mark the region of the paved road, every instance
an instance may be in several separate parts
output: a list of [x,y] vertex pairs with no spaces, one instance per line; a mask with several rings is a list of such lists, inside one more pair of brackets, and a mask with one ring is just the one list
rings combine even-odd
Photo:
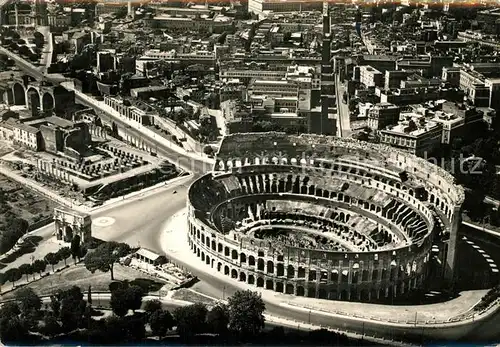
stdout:
[[341,82],[339,74],[336,74],[336,86],[337,112],[338,136],[343,137],[351,137],[350,120],[350,114],[348,104],[344,103],[343,99],[343,95],[346,90],[345,85]]

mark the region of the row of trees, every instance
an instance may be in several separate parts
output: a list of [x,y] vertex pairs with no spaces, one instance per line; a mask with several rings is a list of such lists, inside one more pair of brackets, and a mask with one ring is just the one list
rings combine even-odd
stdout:
[[47,265],[51,265],[53,272],[54,270],[54,265],[58,264],[60,261],[64,261],[66,267],[67,263],[67,259],[71,257],[72,255],[71,249],[68,247],[64,247],[53,253],[48,253],[43,259],[38,259],[31,263],[26,263],[21,265],[17,268],[12,268],[8,270],[4,273],[0,273],[0,286],[8,281],[12,283],[13,285],[25,275],[27,283],[29,280],[29,275],[32,275],[34,280],[37,273],[41,276],[46,269]]
[[[86,329],[88,335],[102,342],[110,341],[117,342],[136,342],[146,338],[146,328],[149,327],[153,336],[163,338],[170,332],[185,341],[193,339],[197,335],[208,333],[224,336],[231,334],[240,338],[249,339],[256,337],[264,326],[264,315],[265,306],[259,294],[249,291],[241,291],[230,297],[227,305],[219,304],[209,310],[205,305],[199,303],[177,308],[171,312],[164,309],[161,302],[157,300],[149,301],[143,305],[142,300],[145,293],[139,286],[130,286],[114,290],[111,295],[110,305],[115,315],[98,323],[91,317],[97,313],[92,308],[92,296],[90,287],[86,303],[83,294],[79,287],[73,287],[67,290],[59,290],[42,309],[42,301],[31,288],[22,288],[16,293],[14,301],[4,304],[0,310],[0,337],[4,343],[12,342],[21,343],[33,337],[31,333],[38,333],[50,338],[60,334],[70,334],[77,330]],[[126,315],[130,310],[134,311],[133,315]],[[143,312],[135,312],[143,306]]]
[[[263,332],[265,320],[264,315],[265,305],[259,293],[248,291],[239,291],[230,297],[227,304],[219,303],[209,309],[205,305],[200,303],[179,307],[171,311],[165,310],[161,301],[153,300],[142,303],[142,299],[145,293],[140,287],[126,285],[112,290],[110,305],[115,315],[99,320],[93,317],[102,316],[102,312],[93,309],[91,288],[89,287],[86,301],[82,290],[75,286],[66,290],[60,290],[43,302],[31,288],[23,288],[16,292],[14,301],[5,303],[0,309],[0,338],[2,342],[20,344],[27,343],[36,344],[38,339],[48,340],[52,343],[69,340],[73,343],[84,342],[94,344],[140,343],[148,336],[178,338],[182,341],[201,344],[240,343],[244,341],[254,343],[274,341],[287,344],[303,344],[301,343],[348,345],[349,341],[345,336],[320,330],[306,337],[304,342],[304,336],[285,335],[283,329],[275,329],[270,333]],[[128,315],[130,309],[134,313]]]

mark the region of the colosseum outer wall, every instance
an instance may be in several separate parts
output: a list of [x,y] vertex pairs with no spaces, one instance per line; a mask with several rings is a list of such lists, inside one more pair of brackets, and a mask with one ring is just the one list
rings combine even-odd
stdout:
[[[289,246],[277,247],[268,241],[240,237],[234,233],[224,235],[212,228],[206,218],[197,218],[196,208],[188,201],[189,242],[192,249],[207,265],[236,279],[261,287],[291,294],[342,300],[367,300],[404,294],[421,286],[426,275],[430,249],[430,238],[418,246],[414,244],[395,250],[364,252],[333,252],[303,249]],[[245,169],[252,170],[258,167],[269,167],[279,164],[292,164],[310,171],[312,166],[326,159],[370,174],[371,179],[377,181],[376,187],[387,191],[409,202],[429,221],[432,215],[427,208],[432,208],[445,223],[446,230],[450,235],[446,275],[452,281],[455,264],[456,234],[460,219],[460,209],[464,198],[462,189],[454,184],[453,177],[440,168],[412,155],[382,146],[366,144],[355,141],[314,136],[288,136],[278,133],[261,134],[236,134],[223,141],[217,157],[216,169],[231,173]],[[426,202],[422,202],[405,185],[400,173],[406,173],[428,191]],[[399,179],[403,184],[388,185],[388,181],[395,182]],[[348,171],[343,177],[353,179]]]

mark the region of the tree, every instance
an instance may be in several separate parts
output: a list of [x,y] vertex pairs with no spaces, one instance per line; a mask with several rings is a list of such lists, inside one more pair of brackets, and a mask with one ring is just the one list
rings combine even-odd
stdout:
[[31,52],[29,48],[25,45],[24,44],[19,47],[19,54],[22,56],[28,56]]
[[39,296],[30,288],[20,288],[15,294],[15,298],[19,305],[21,312],[24,316],[28,316],[32,313],[38,313],[42,306],[42,302]]
[[42,333],[47,336],[52,337],[53,337],[61,333],[61,326],[57,319],[57,318],[54,314],[49,312],[44,317],[43,322],[43,326],[41,330]]
[[208,312],[206,320],[209,331],[216,334],[223,335],[227,332],[228,327],[229,323],[229,311],[227,306],[223,304],[218,304],[220,305],[215,306]]
[[79,235],[75,235],[72,239],[70,247],[71,253],[72,256],[76,264],[76,259],[80,260],[81,252],[81,239]]
[[135,285],[131,286],[124,291],[126,291],[126,295],[127,307],[133,311],[134,312],[142,306],[142,299],[145,294],[144,290],[140,287]]
[[148,321],[152,331],[155,336],[161,337],[165,336],[168,331],[173,328],[174,324],[174,320],[170,312],[162,309],[158,309],[151,314]]
[[83,293],[79,287],[74,286],[69,289],[62,291],[60,290],[56,295],[57,300],[60,302],[60,311],[59,318],[62,323],[62,326],[65,331],[71,331],[78,327],[83,320],[83,316],[85,312],[86,304],[83,298]]
[[126,289],[117,289],[111,293],[111,297],[110,304],[112,310],[114,314],[120,317],[124,317],[128,312],[129,309],[127,300],[128,301]]
[[17,345],[27,342],[29,336],[29,332],[24,320],[17,316],[7,319],[1,316],[0,323],[0,338],[3,343],[8,344],[13,344]]
[[205,146],[203,150],[205,154],[210,156],[214,154],[214,149],[210,146]]
[[34,40],[36,47],[41,48],[43,47],[45,38],[44,38],[43,34],[37,31],[33,33],[34,39]]
[[19,316],[21,312],[21,311],[17,302],[6,302],[0,309],[0,317],[3,318],[8,319]]
[[87,299],[87,304],[91,306],[92,304],[92,294],[91,285],[88,286]]
[[173,314],[176,322],[177,332],[182,338],[186,338],[205,332],[205,324],[207,312],[206,306],[200,303],[197,303],[192,305],[181,307],[175,309]]
[[34,272],[33,269],[32,265],[28,263],[24,263],[26,264],[22,264],[19,268],[19,270],[22,274],[26,275],[26,281],[28,282],[29,280],[28,275],[32,274]]
[[259,293],[248,290],[243,291],[238,291],[228,299],[229,317],[229,322],[231,329],[237,331],[242,337],[251,337],[257,335],[261,331],[264,326],[265,318],[263,314],[265,310],[265,305]]
[[50,295],[50,307],[53,313],[57,318],[60,314],[61,303],[56,295],[52,295],[51,297]]
[[15,282],[19,280],[22,276],[22,272],[19,269],[15,268],[11,268],[5,272],[5,277],[13,284],[13,288],[15,286]]
[[47,254],[46,254],[44,258],[44,259],[48,265],[49,263],[52,267],[52,271],[54,272],[54,265],[56,265],[59,261],[57,254],[52,252]]
[[129,310],[135,311],[134,312],[142,306],[142,298],[145,293],[143,289],[138,286],[133,285],[129,287],[124,287],[116,290],[111,293],[111,307],[114,313],[118,316],[122,317],[126,315]]
[[145,336],[145,325],[141,318],[135,317],[134,316],[128,317],[121,317],[111,316],[106,319],[105,323],[106,333],[108,340],[114,344],[118,342],[130,342],[141,341]]
[[64,260],[65,266],[67,265],[66,261],[71,255],[72,254],[70,248],[68,247],[63,247],[58,250],[56,254],[57,258],[60,259]]
[[33,264],[33,273],[38,272],[40,275],[41,276],[43,271],[45,271],[47,263],[43,260],[38,260],[40,259],[36,260],[35,260]]
[[162,309],[162,305],[160,301],[155,299],[156,300],[149,300],[145,302],[144,307],[144,311],[145,311],[147,316],[149,316],[154,312]]
[[115,18],[120,19],[122,19],[126,17],[128,13],[128,11],[126,7],[121,5],[115,13]]
[[256,132],[263,132],[276,131],[280,130],[280,127],[272,122],[270,121],[265,120],[261,120],[254,123],[253,127],[253,131]]
[[104,272],[110,272],[111,280],[114,280],[114,276],[113,269],[115,263],[122,257],[130,253],[130,248],[127,244],[114,242],[107,242],[98,246],[94,252],[87,254],[84,260],[85,266],[89,271],[93,273],[97,270]]

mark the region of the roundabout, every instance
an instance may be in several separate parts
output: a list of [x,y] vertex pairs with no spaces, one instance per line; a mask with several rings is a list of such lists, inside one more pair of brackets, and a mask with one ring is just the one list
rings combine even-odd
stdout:
[[112,226],[116,221],[114,218],[110,217],[98,217],[92,221],[92,226],[100,227],[103,228]]

